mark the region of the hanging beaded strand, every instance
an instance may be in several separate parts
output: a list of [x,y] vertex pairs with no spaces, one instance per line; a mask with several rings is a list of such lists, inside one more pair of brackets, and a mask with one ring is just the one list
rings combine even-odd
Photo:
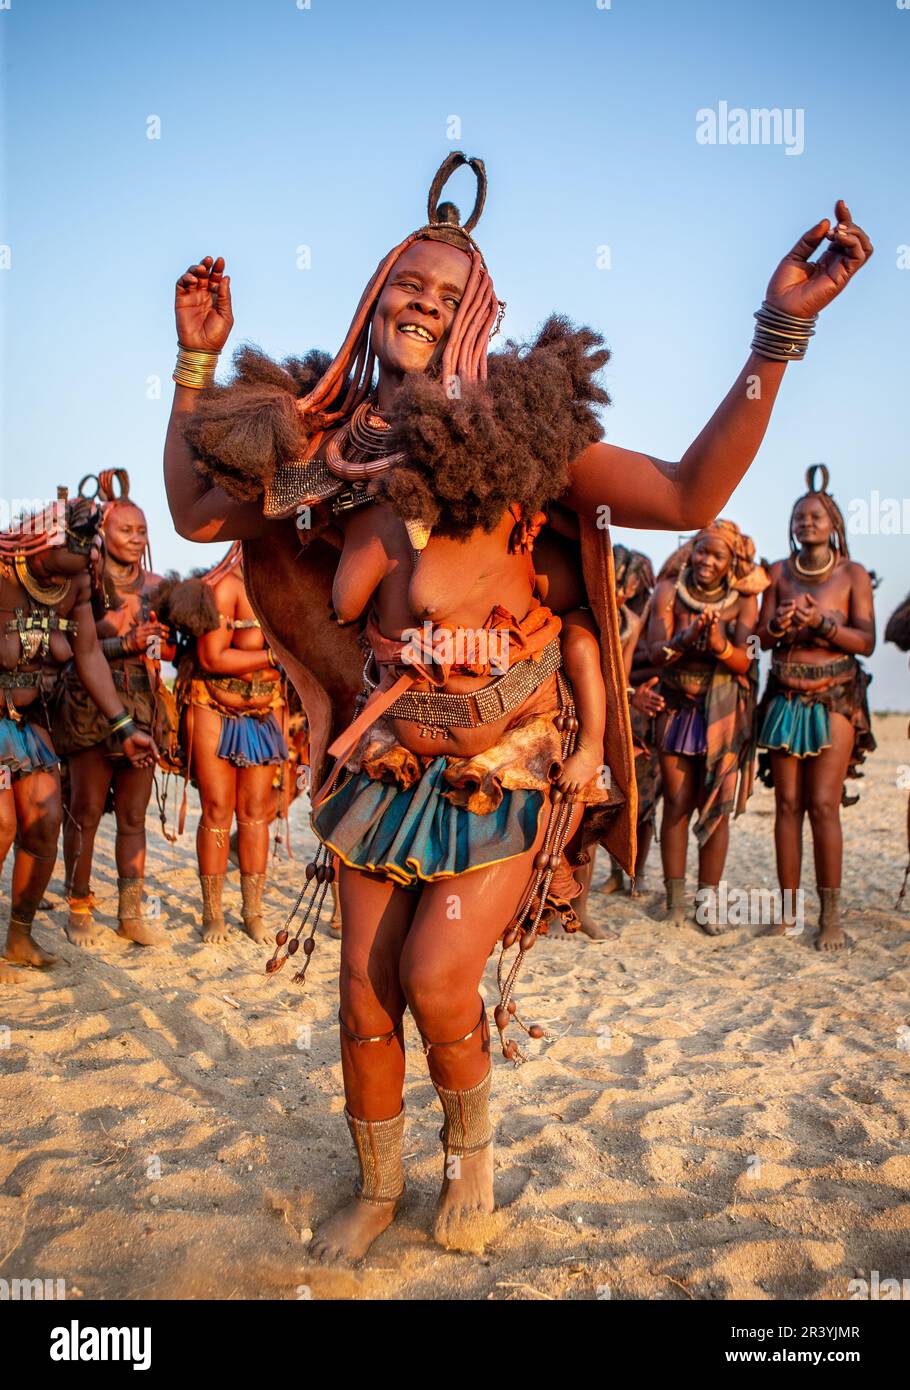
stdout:
[[[304,955],[303,965],[292,977],[293,982],[303,984],[311,957],[315,949],[315,933],[329,886],[335,879],[335,869],[331,859],[331,851],[323,843],[319,849],[314,859],[306,865],[304,882],[297,899],[283,926],[276,935],[276,950],[266,964],[266,973],[272,975],[279,971],[290,958],[296,955],[302,944]],[[310,897],[294,935],[290,937],[290,928],[308,891]],[[301,941],[301,934],[310,923],[309,935]]]
[[[530,1038],[537,1039],[555,1036],[540,1025],[526,1025],[519,1016],[513,996],[515,985],[524,957],[536,942],[553,876],[559,866],[567,840],[574,799],[566,796],[557,786],[550,790],[550,810],[543,844],[534,859],[534,874],[511,924],[504,934],[497,972],[500,1000],[494,1011],[494,1020],[500,1035],[503,1056],[515,1064],[528,1060],[515,1039],[506,1040],[505,1031],[513,1020]],[[561,757],[563,762],[574,750],[579,724],[570,685],[559,673],[557,679],[560,698],[560,712],[554,722],[561,735]],[[506,954],[518,941],[518,953],[506,975]]]

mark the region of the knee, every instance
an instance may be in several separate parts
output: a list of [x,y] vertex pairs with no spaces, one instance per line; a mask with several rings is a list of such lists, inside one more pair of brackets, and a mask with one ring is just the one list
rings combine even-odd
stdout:
[[801,797],[794,793],[778,793],[776,800],[778,814],[788,817],[797,817],[803,814],[803,805]]
[[202,804],[202,823],[211,826],[226,828],[230,826],[233,817],[234,807],[232,799],[227,796],[207,795]]
[[397,967],[394,963],[382,961],[350,960],[343,963],[340,975],[340,994],[341,1014],[345,1023],[355,1032],[369,1032],[374,1029],[378,1011],[397,1020],[403,1015],[404,1001],[398,979]]
[[458,992],[450,970],[444,961],[413,959],[404,959],[399,970],[400,987],[417,1022],[449,1012],[457,1002]]
[[664,816],[672,821],[687,820],[691,814],[694,805],[693,800],[687,792],[669,793],[664,789]]
[[116,828],[118,834],[136,836],[145,831],[145,808],[128,807],[126,808],[117,808],[116,815]]
[[94,797],[80,795],[72,797],[69,803],[69,811],[73,821],[80,831],[96,831],[103,815],[105,802]]
[[58,806],[45,809],[40,816],[21,828],[19,838],[22,849],[38,858],[47,858],[55,854],[62,822],[62,809]]
[[840,800],[832,794],[824,794],[812,798],[808,808],[810,819],[813,827],[827,825],[838,821]]

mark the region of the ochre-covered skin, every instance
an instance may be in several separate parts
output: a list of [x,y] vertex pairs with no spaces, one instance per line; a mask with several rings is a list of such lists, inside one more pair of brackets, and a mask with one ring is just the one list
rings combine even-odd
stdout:
[[[193,390],[177,385],[165,453],[165,475],[173,518],[180,534],[197,541],[244,540],[251,600],[304,702],[313,732],[314,784],[325,776],[324,751],[333,735],[346,725],[361,674],[353,630],[325,620],[342,546],[346,564],[335,597],[357,614],[378,587],[387,637],[422,622],[429,609],[482,622],[497,604],[514,603],[516,619],[532,588],[528,570],[509,555],[496,531],[449,540],[434,535],[413,575],[396,518],[375,512],[337,528],[324,519],[325,504],[313,506],[307,540],[288,523],[264,520],[261,500],[237,501],[197,468],[183,430],[196,405]],[[436,1087],[466,1092],[478,1089],[490,1064],[487,1028],[478,1025],[478,985],[488,956],[515,914],[541,840],[528,853],[409,892],[379,877],[343,867],[339,878],[342,915],[341,1047],[348,1112],[365,1121],[389,1121],[400,1114],[404,1063],[401,1022],[406,1005],[431,1048],[427,1060]],[[585,447],[569,465],[569,485],[551,513],[569,539],[599,637],[606,710],[603,756],[625,801],[613,818],[616,857],[630,869],[634,860],[635,797],[631,742],[607,523],[682,531],[703,526],[717,514],[752,461],[764,434],[785,366],[751,353],[724,402],[677,464],[599,442]],[[409,374],[425,372],[441,354],[462,293],[469,297],[478,262],[456,245],[417,241],[394,261],[395,277],[375,303],[378,410],[389,411]],[[776,270],[766,296],[784,312],[809,317],[835,296],[872,250],[840,202],[829,248],[816,266],[807,261],[830,232],[827,218],[809,230]],[[186,348],[210,351],[223,348],[232,327],[230,285],[222,258],[206,257],[178,278],[175,305],[179,340]],[[315,1256],[359,1258],[394,1215],[394,1208],[353,1200],[328,1222],[314,1241]],[[489,1147],[461,1160],[460,1180],[443,1185],[436,1235],[447,1241],[458,1218],[492,1209],[492,1161]],[[491,326],[496,301],[484,300],[481,319]],[[468,365],[480,369],[483,340]],[[452,894],[459,906],[458,930],[453,930]],[[569,828],[577,829],[581,810],[576,805]],[[408,330],[410,324],[427,329],[427,339]],[[356,1040],[383,1035],[382,1044]]]
[[[780,688],[806,692],[841,689],[840,709],[829,709],[831,745],[813,757],[800,758],[772,749],[770,758],[776,806],[775,840],[780,888],[793,892],[801,886],[803,823],[808,814],[812,833],[817,888],[839,890],[842,872],[842,839],[840,809],[846,778],[874,743],[865,718],[865,674],[826,676],[823,670],[846,657],[868,657],[876,646],[872,583],[868,570],[845,555],[842,523],[840,545],[833,528],[830,496],[809,493],[794,506],[791,534],[798,548],[770,568],[771,584],[763,599],[759,630],[762,645],[786,665],[809,665],[817,669],[810,675],[778,669],[774,677]],[[816,946],[825,951],[842,949],[846,939],[836,912],[823,914]],[[780,936],[787,928],[783,921],[768,933]]]

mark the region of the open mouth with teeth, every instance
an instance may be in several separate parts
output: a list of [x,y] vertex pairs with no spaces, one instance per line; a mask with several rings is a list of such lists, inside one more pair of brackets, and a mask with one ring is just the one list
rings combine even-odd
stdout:
[[421,341],[431,344],[435,344],[437,338],[421,325],[410,323],[399,325],[398,331],[405,334],[416,337]]

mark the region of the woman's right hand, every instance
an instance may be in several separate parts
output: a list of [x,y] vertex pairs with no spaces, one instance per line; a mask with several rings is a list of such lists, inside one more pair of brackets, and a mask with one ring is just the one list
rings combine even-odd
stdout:
[[220,351],[227,341],[233,324],[229,276],[224,275],[224,258],[220,256],[214,260],[208,255],[200,263],[190,266],[176,283],[175,310],[178,342],[185,348],[212,352]]

